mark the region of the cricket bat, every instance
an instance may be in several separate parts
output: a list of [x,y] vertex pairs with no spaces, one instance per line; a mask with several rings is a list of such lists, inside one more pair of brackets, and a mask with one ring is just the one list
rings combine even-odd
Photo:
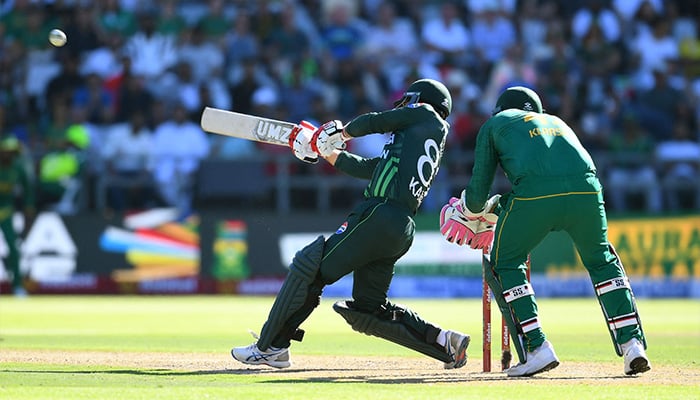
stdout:
[[277,145],[288,146],[288,141],[292,128],[296,125],[293,123],[239,113],[211,107],[206,107],[202,114],[200,123],[203,130],[211,133]]

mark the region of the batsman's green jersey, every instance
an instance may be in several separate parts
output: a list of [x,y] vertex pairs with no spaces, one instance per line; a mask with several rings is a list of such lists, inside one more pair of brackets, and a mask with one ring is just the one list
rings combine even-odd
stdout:
[[[607,239],[607,219],[603,200],[602,187],[597,177],[594,163],[570,127],[558,117],[548,114],[509,109],[494,115],[483,125],[478,134],[473,175],[466,189],[467,206],[473,211],[481,211],[488,197],[496,169],[500,165],[512,184],[511,192],[502,196],[491,256],[491,260],[505,291],[528,284],[525,262],[528,254],[551,231],[565,230],[572,239],[595,287],[626,276]],[[527,321],[527,327],[523,327],[526,348],[531,351],[546,340],[537,320],[537,305],[533,296],[522,296],[511,302],[511,306],[518,321]],[[598,296],[610,326],[621,316],[637,315],[630,290],[614,290]],[[624,343],[634,337],[642,338],[640,324],[630,323],[612,331],[616,344]]]
[[385,304],[395,262],[411,247],[415,228],[413,216],[426,195],[437,172],[443,152],[449,125],[428,104],[413,104],[408,106],[377,113],[367,113],[356,118],[346,126],[346,132],[354,137],[375,133],[391,132],[391,136],[383,148],[380,156],[373,158],[364,158],[342,151],[334,165],[337,169],[355,177],[369,179],[369,183],[364,192],[365,201],[361,203],[352,211],[347,220],[336,232],[327,239],[320,273],[328,284],[354,271],[354,282],[353,297],[358,308],[372,311]]
[[365,198],[386,198],[404,205],[410,210],[415,213],[426,195],[437,172],[443,152],[449,124],[440,118],[430,105],[419,103],[396,109],[378,113],[370,113],[359,116],[346,126],[346,131],[352,138],[379,132],[392,132],[389,142],[384,146],[381,156],[371,159],[364,159],[345,152],[341,153],[335,167],[350,175],[371,180],[364,193]]

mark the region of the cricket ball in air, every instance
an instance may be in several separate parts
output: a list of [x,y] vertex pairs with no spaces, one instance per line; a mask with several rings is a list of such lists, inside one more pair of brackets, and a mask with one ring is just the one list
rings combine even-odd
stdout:
[[49,36],[49,41],[52,45],[56,47],[60,47],[66,44],[67,40],[66,34],[61,30],[59,29],[54,29],[50,31]]

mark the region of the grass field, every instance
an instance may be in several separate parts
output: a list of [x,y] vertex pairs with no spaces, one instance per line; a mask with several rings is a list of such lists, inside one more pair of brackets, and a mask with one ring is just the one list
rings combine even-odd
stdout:
[[[481,312],[479,299],[441,300],[401,300],[427,319],[444,327],[473,334],[469,363],[460,370],[444,370],[441,363],[380,339],[356,333],[331,309],[332,299],[326,299],[303,327],[307,332],[305,340],[292,346],[292,368],[282,370],[245,366],[230,359],[229,348],[253,342],[247,329],[259,330],[273,301],[268,297],[207,296],[197,297],[145,297],[37,296],[24,299],[0,297],[0,399],[346,399],[508,399],[525,398],[552,399],[700,399],[700,302],[684,300],[639,300],[639,306],[647,335],[653,370],[638,377],[625,377],[621,360],[615,354],[597,302],[593,298],[569,300],[539,299],[542,323],[562,362],[558,369],[532,378],[507,379],[503,373],[481,373]],[[499,360],[497,344],[493,364]]]

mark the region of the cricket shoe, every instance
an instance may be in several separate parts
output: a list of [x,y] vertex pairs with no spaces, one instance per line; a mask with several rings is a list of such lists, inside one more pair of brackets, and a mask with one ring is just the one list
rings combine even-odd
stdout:
[[[257,341],[250,345],[242,347],[236,347],[231,350],[231,354],[234,359],[245,364],[256,365],[266,365],[277,368],[286,368],[291,365],[290,358],[290,353],[288,348],[281,348],[271,347],[264,351],[260,350],[257,346]],[[259,338],[255,332],[251,331],[250,332],[256,340]]]
[[447,331],[445,348],[448,355],[452,357],[454,361],[443,364],[445,369],[455,369],[460,368],[467,363],[467,356],[466,351],[470,343],[470,336],[468,335],[453,331]]
[[626,375],[632,375],[645,372],[650,370],[651,366],[641,342],[638,339],[634,338],[629,341],[621,345],[624,361],[624,371]]
[[560,362],[555,353],[553,347],[549,341],[544,341],[542,345],[531,352],[526,353],[526,363],[520,363],[506,370],[507,377],[528,377],[543,372],[548,371],[558,366]]

